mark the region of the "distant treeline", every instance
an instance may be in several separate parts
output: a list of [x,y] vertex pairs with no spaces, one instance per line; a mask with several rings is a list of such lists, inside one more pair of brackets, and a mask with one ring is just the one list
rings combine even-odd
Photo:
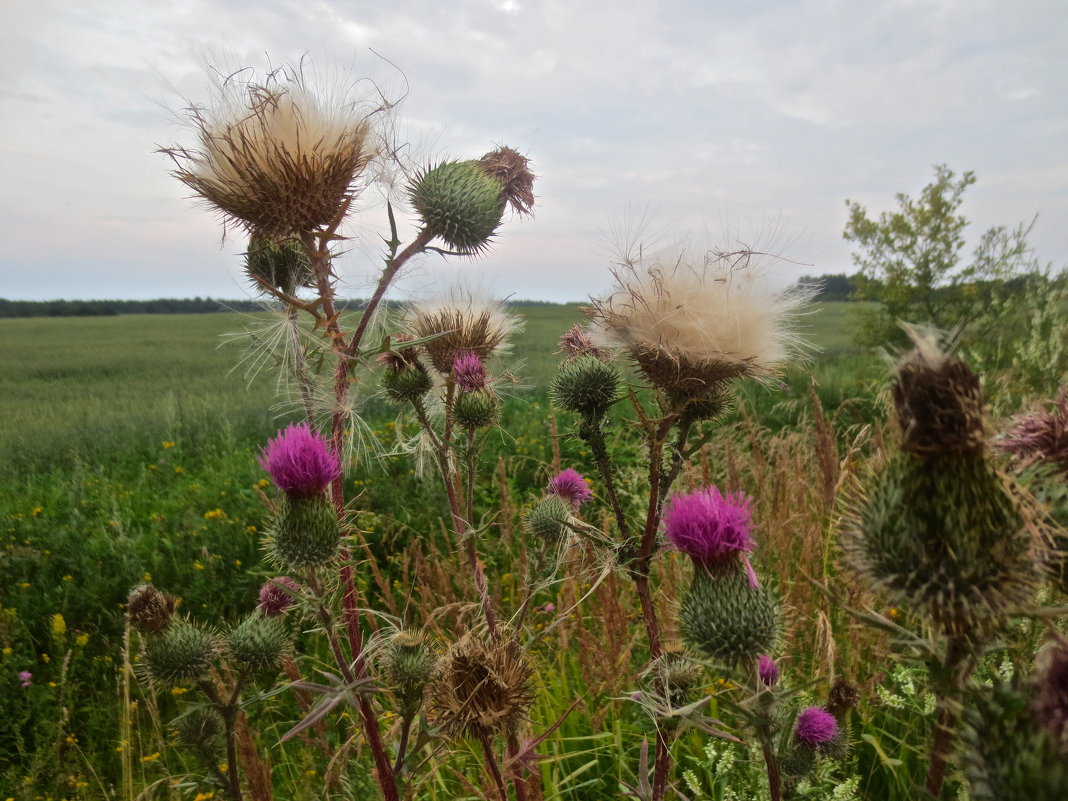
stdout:
[[[110,316],[129,314],[196,314],[226,312],[252,312],[264,309],[263,302],[249,300],[228,300],[197,297],[190,299],[120,300],[63,300],[41,301],[16,301],[0,298],[0,318],[55,317]],[[540,306],[561,305],[545,301],[527,300],[509,301],[512,306]],[[350,299],[337,304],[343,309],[357,309],[365,302],[360,299]],[[399,302],[387,300],[387,305],[398,306]]]
[[[812,290],[814,300],[826,302],[839,302],[878,298],[881,293],[882,282],[859,274],[847,275],[843,273],[817,276],[803,276],[797,280],[797,285]],[[1020,292],[1025,290],[1030,282],[1045,280],[1040,276],[1031,274],[1016,276],[1004,282],[1002,286],[1012,292]],[[993,288],[995,284],[988,282],[979,282],[974,285],[980,290]],[[936,289],[935,292],[944,292],[944,289]]]

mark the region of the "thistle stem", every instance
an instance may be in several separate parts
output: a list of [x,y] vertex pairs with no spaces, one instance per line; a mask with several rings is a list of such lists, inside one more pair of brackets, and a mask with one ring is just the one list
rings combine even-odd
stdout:
[[508,792],[495,755],[487,734],[483,732],[479,737],[483,750],[486,763],[494,780],[501,801],[509,801]]

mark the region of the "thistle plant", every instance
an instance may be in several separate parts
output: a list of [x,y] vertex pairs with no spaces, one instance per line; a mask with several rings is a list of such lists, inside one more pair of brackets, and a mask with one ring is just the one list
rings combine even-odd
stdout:
[[[659,614],[650,585],[652,563],[659,550],[662,523],[676,546],[695,557],[695,579],[682,605],[683,634],[710,658],[755,666],[758,655],[769,650],[777,625],[776,605],[768,590],[759,586],[748,559],[748,507],[731,505],[716,491],[675,499],[664,515],[673,485],[687,463],[714,434],[714,423],[731,401],[733,384],[740,379],[768,379],[799,351],[800,342],[791,330],[791,319],[806,300],[805,294],[769,290],[755,254],[747,249],[732,253],[717,250],[696,254],[682,250],[649,256],[641,247],[636,253],[622,253],[614,270],[615,284],[608,293],[590,300],[588,329],[573,328],[559,341],[565,358],[551,386],[554,403],[577,416],[577,434],[589,445],[614,519],[613,557],[632,580],[640,602],[651,664],[664,654]],[[638,431],[648,460],[647,495],[638,511],[628,508],[618,489],[619,479],[607,436],[608,413],[625,398],[635,418],[630,429]],[[660,801],[666,793],[670,762],[669,743],[664,729],[658,730],[649,798]],[[624,382],[625,368],[635,370],[634,378]]]
[[954,750],[960,709],[968,680],[985,643],[1004,628],[1012,615],[1030,600],[1039,580],[1037,547],[1024,524],[1016,499],[988,457],[979,380],[962,359],[942,351],[933,337],[913,332],[916,347],[900,362],[891,387],[901,438],[900,449],[885,467],[855,496],[843,537],[846,560],[866,585],[897,607],[909,609],[929,625],[932,641],[922,648],[938,703],[938,723],[931,749],[926,791],[935,797],[940,793],[948,763]]
[[232,801],[243,801],[242,784],[243,766],[239,757],[237,730],[244,689],[258,679],[272,681],[279,671],[281,660],[291,647],[291,629],[281,615],[293,605],[278,599],[279,587],[285,587],[286,592],[298,590],[294,581],[283,578],[265,584],[261,592],[261,605],[237,624],[228,626],[222,634],[197,622],[177,615],[175,598],[149,584],[134,587],[127,599],[127,618],[129,625],[140,634],[143,642],[142,665],[148,679],[161,688],[183,688],[192,684],[204,696],[204,704],[191,707],[173,723],[179,742],[195,755],[206,773],[206,781]]
[[[477,159],[451,160],[419,169],[396,161],[400,149],[388,137],[392,103],[318,94],[300,70],[282,68],[262,76],[244,70],[220,81],[213,106],[190,105],[186,112],[196,144],[164,148],[175,164],[174,176],[220,214],[225,225],[249,235],[244,267],[256,290],[283,307],[279,331],[280,360],[298,389],[306,420],[285,430],[265,448],[261,462],[278,488],[267,545],[270,558],[298,581],[335,659],[340,691],[297,680],[293,686],[354,699],[359,728],[374,760],[374,777],[385,801],[399,801],[396,771],[403,763],[404,744],[396,761],[390,759],[370,686],[367,644],[350,546],[355,528],[342,483],[353,434],[363,425],[351,402],[371,361],[387,361],[383,385],[390,399],[414,404],[429,416],[423,401],[437,385],[445,387],[445,423],[436,448],[458,538],[466,538],[489,629],[496,627],[486,581],[475,550],[471,482],[464,488],[459,476],[473,472],[476,437],[498,419],[500,400],[478,366],[500,348],[511,328],[508,316],[471,317],[448,305],[411,318],[413,344],[389,340],[367,344],[384,296],[404,266],[420,254],[471,255],[485,253],[509,210],[528,215],[534,206],[533,181],[526,157],[502,146]],[[342,317],[337,295],[339,278],[335,260],[351,208],[381,174],[399,170],[408,177],[406,196],[415,216],[415,231],[405,245],[391,199],[385,203],[390,234],[375,289],[356,316]],[[259,610],[227,633],[224,651],[247,672],[272,667],[282,628],[279,618],[297,582],[279,578],[265,589]],[[146,599],[147,616],[159,616],[158,599]],[[220,711],[232,709],[237,695],[218,701]],[[170,626],[190,640],[197,638],[176,622]],[[240,792],[236,769],[231,775],[231,794]],[[311,335],[299,324],[302,317],[311,322]],[[307,718],[290,735],[313,724]],[[402,705],[415,702],[402,694]]]

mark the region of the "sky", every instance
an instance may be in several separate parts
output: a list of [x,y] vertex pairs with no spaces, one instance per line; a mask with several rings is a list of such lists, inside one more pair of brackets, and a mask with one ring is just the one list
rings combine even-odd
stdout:
[[[440,284],[461,279],[511,298],[576,302],[607,289],[613,243],[640,235],[661,242],[687,235],[707,247],[757,246],[783,256],[767,264],[770,281],[785,285],[804,274],[853,272],[850,243],[842,240],[848,198],[874,213],[892,209],[896,193],[918,194],[940,164],[978,175],[963,201],[973,244],[986,227],[1037,220],[1030,239],[1040,260],[1068,267],[1068,4],[1063,0],[689,0],[428,0],[381,3],[316,0],[0,0],[0,296],[7,299],[204,297],[248,298],[240,236],[223,237],[218,217],[192,200],[157,147],[195,144],[177,111],[211,99],[207,67],[304,64],[325,87],[375,87],[398,101],[396,126],[413,164],[477,157],[501,144],[528,155],[538,179],[535,216],[506,220],[491,252],[474,260],[423,256],[407,271],[394,296],[432,292]],[[351,237],[336,264],[346,297],[365,296],[380,267],[384,208],[368,195],[344,231]],[[402,238],[413,236],[411,212],[401,210]]]

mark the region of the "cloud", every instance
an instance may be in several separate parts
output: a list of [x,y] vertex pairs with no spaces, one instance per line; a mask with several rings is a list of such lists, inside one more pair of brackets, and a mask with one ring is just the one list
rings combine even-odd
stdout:
[[[919,192],[936,162],[977,172],[975,224],[1013,223],[1042,211],[1033,242],[1044,257],[1065,262],[1068,238],[1053,222],[1067,216],[1065,139],[1068,127],[1068,36],[1052,0],[1019,1],[1010,9],[995,1],[861,4],[834,0],[703,5],[682,0],[573,3],[560,0],[466,0],[354,6],[325,0],[191,0],[178,4],[8,0],[0,11],[0,66],[10,78],[0,90],[0,180],[8,189],[0,199],[0,272],[7,297],[49,297],[61,286],[98,296],[217,295],[239,291],[238,242],[219,247],[219,230],[211,214],[192,206],[154,148],[188,137],[168,109],[208,98],[202,63],[228,51],[230,66],[297,63],[335,87],[367,73],[389,97],[405,96],[397,133],[414,144],[404,152],[418,165],[443,156],[472,157],[504,142],[529,153],[540,176],[537,218],[504,228],[496,252],[479,264],[457,266],[496,274],[501,292],[568,300],[603,288],[605,260],[595,241],[614,215],[629,207],[652,207],[667,225],[698,228],[710,221],[783,219],[784,236],[812,268],[783,269],[783,281],[805,272],[838,272],[852,268],[841,235],[847,196],[878,210],[892,206],[894,192]],[[358,221],[367,243],[344,258],[354,276],[373,269],[381,213],[369,208]]]

